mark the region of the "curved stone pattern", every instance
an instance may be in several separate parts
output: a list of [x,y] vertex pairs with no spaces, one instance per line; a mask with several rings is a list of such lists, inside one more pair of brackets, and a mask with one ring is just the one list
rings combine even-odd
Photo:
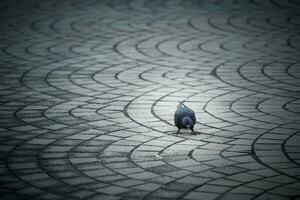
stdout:
[[[29,1],[3,0],[0,4],[0,153],[0,199],[54,199],[86,199],[90,200],[99,199],[188,199],[222,200],[245,199],[261,200],[274,199],[300,199],[300,7],[300,0],[266,0],[239,1],[229,0],[103,0]],[[196,133],[192,135],[186,130],[177,135],[172,119],[179,101],[183,101],[195,111],[198,120],[195,127]]]

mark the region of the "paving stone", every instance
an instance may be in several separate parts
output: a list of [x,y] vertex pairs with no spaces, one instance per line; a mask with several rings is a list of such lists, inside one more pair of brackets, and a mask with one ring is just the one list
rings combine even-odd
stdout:
[[232,175],[227,178],[238,181],[245,182],[256,180],[262,177],[260,176],[254,175],[247,173],[241,173],[233,175]]
[[102,188],[97,190],[97,192],[101,192],[102,193],[115,195],[118,194],[129,191],[131,189],[123,188],[125,187],[114,186],[110,186],[108,187]]
[[187,176],[186,177],[179,179],[178,182],[182,183],[193,184],[200,185],[204,183],[209,181],[211,179],[201,177],[197,177]]
[[161,185],[152,183],[148,183],[141,185],[133,187],[136,189],[149,191],[153,191],[161,187]]
[[203,199],[202,200],[206,199],[208,200],[212,200],[216,199],[219,195],[217,194],[202,192],[190,192],[189,194],[184,197],[184,199],[195,199],[199,200]]
[[157,198],[163,198],[172,199],[177,198],[179,197],[181,193],[176,191],[172,191],[160,189],[154,193],[153,196]]
[[129,187],[143,184],[145,182],[141,181],[132,179],[127,180],[127,179],[125,180],[120,181],[116,182],[113,182],[116,184],[120,186],[127,187]]
[[128,175],[132,178],[140,180],[143,180],[153,178],[158,177],[160,176],[154,173],[148,172],[141,172],[137,173]]

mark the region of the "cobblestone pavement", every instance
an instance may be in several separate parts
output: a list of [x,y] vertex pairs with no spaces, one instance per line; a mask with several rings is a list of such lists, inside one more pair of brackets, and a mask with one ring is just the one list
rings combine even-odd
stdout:
[[[0,59],[0,199],[54,199],[86,199],[90,200],[139,199],[174,199],[235,200],[300,199],[300,118],[300,0],[253,0],[249,1],[219,0],[85,0],[62,1],[50,0],[28,0],[24,1],[2,0],[0,4],[0,42],[1,46]],[[185,130],[177,135],[173,117],[178,101],[182,101],[195,111],[197,119],[194,135]]]

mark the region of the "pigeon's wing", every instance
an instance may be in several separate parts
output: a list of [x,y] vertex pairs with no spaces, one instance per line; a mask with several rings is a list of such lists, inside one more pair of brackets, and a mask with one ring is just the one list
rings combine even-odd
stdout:
[[194,123],[195,124],[196,123],[196,119],[194,111],[189,108],[188,109],[189,115]]
[[180,109],[177,109],[174,115],[174,120],[175,126],[179,127],[180,125],[180,117],[181,119],[180,112],[181,112]]
[[192,120],[194,124],[196,123],[196,119],[194,111],[187,107],[185,107],[182,109],[182,113],[183,112],[185,116],[187,116]]
[[195,125],[196,122],[196,119],[194,111],[192,111],[192,119]]

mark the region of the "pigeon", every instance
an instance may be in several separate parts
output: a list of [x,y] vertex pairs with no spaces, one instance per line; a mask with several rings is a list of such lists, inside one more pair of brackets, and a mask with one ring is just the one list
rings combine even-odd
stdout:
[[190,129],[193,133],[194,131],[194,126],[196,122],[196,119],[194,111],[189,108],[181,102],[180,103],[177,107],[177,109],[174,115],[174,121],[175,125],[178,129],[177,133],[179,133],[180,129]]

